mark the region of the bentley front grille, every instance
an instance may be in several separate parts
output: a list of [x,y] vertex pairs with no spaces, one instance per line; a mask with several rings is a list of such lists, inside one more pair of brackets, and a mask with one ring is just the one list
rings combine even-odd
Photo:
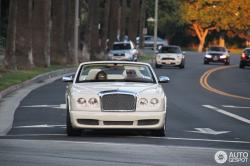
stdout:
[[112,94],[104,94],[101,96],[102,110],[105,111],[135,111],[136,107],[136,96],[132,94],[112,93],[114,94],[110,93]]

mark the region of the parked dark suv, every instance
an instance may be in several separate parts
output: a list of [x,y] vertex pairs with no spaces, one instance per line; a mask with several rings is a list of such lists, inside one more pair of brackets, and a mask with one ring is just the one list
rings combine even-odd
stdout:
[[224,65],[229,65],[230,63],[230,56],[229,52],[226,48],[217,46],[212,46],[214,47],[209,47],[204,57],[204,64],[209,64],[211,62],[218,62],[226,64]]
[[239,67],[242,68],[244,68],[246,66],[250,66],[250,48],[245,48],[242,53]]

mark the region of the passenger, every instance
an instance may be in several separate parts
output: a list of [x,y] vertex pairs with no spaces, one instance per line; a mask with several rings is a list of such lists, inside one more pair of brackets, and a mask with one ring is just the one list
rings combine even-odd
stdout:
[[97,73],[95,80],[101,80],[99,81],[107,80],[107,74],[103,71],[101,71]]

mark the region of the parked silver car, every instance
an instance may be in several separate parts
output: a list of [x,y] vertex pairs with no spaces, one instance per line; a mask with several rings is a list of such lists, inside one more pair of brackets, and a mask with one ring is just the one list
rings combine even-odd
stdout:
[[110,60],[127,61],[137,61],[139,51],[138,53],[138,51],[136,47],[133,43],[132,41],[121,41],[117,42],[114,42],[113,46],[108,55],[108,59]]
[[[145,35],[144,38],[144,47],[147,48],[153,48],[154,46],[154,36],[149,35]],[[166,40],[161,39],[163,38],[157,37],[157,48],[159,48],[163,46],[167,46],[168,45],[168,41]],[[140,37],[137,37],[136,40],[136,41],[138,45],[140,41]]]

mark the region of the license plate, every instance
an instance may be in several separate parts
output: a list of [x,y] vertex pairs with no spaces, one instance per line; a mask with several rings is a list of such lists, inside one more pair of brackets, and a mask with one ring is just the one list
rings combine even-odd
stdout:
[[218,59],[218,57],[216,56],[212,59],[215,61],[219,60]]
[[172,63],[169,61],[164,61],[163,63],[168,65]]

